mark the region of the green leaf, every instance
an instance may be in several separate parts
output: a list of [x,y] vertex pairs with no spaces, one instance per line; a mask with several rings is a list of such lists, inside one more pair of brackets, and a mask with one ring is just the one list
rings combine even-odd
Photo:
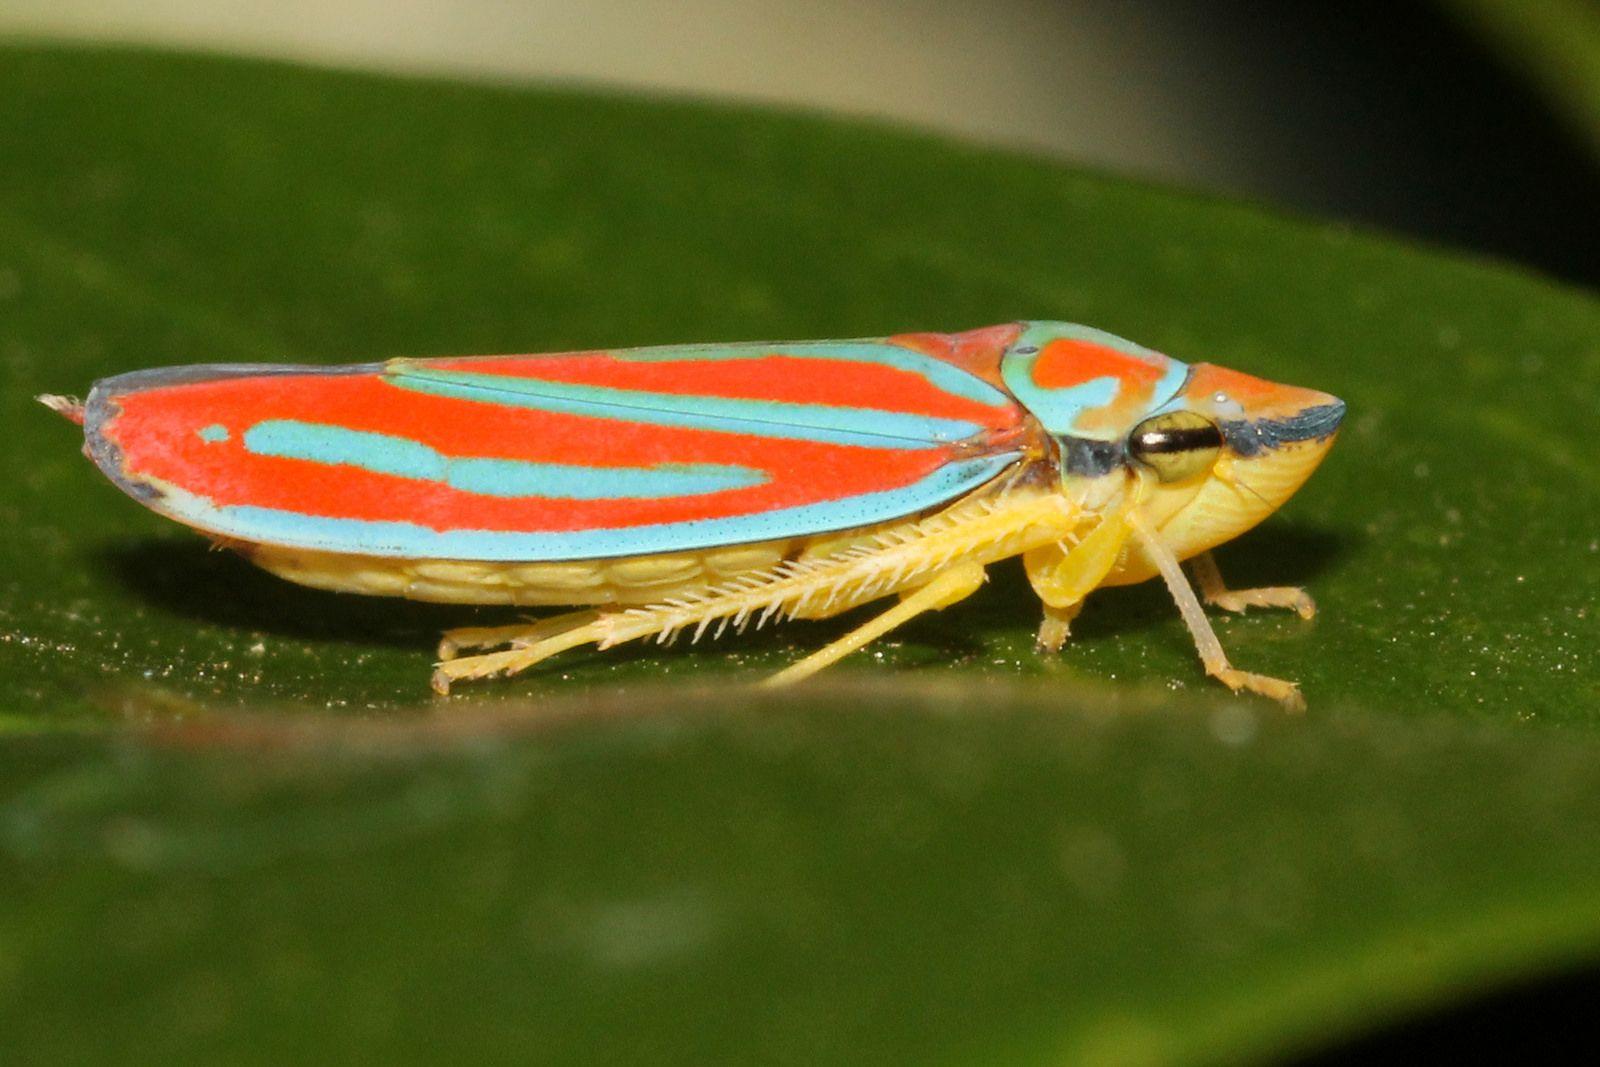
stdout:
[[[1186,1063],[1284,1055],[1539,968],[1595,959],[1600,946],[1599,528],[1600,306],[1589,296],[1501,266],[882,128],[729,108],[371,77],[220,59],[12,47],[0,63],[0,476],[0,729],[0,1030],[37,1059],[389,1060]],[[30,399],[135,367],[198,361],[301,361],[963,328],[1020,317],[1086,321],[1162,349],[1341,394],[1352,413],[1332,458],[1280,515],[1220,553],[1234,585],[1305,583],[1323,606],[1314,623],[1272,613],[1217,621],[1236,664],[1303,682],[1311,710],[1301,719],[1209,684],[1159,587],[1108,591],[1094,600],[1059,658],[1032,653],[1038,607],[1013,567],[980,593],[780,699],[745,685],[848,627],[848,619],[687,647],[572,654],[522,678],[436,703],[425,691],[438,629],[502,615],[318,594],[264,576],[127,501],[78,455],[78,433]]]

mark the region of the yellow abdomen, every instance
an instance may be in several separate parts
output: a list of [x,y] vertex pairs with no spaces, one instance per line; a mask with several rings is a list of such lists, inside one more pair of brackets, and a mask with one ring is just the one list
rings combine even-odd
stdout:
[[262,544],[232,545],[255,564],[285,579],[314,588],[444,603],[533,606],[637,605],[712,586],[747,573],[767,570],[807,549],[809,542],[786,540],[704,550],[611,559],[527,563],[405,559],[335,553]]

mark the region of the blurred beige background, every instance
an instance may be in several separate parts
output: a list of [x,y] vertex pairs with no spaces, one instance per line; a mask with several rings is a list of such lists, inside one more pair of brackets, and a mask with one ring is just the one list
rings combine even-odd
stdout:
[[1262,3],[1256,0],[469,0],[0,0],[0,37],[54,38],[200,49],[377,70],[511,81],[560,82],[834,111],[920,126],[972,141],[1036,150],[1091,167],[1278,205],[1317,217],[1369,224],[1509,257],[1590,284],[1600,282],[1594,251],[1600,215],[1569,209],[1600,200],[1600,166],[1483,35],[1469,31],[1450,3]]
[[1195,85],[1206,83],[1213,58],[1196,49],[1191,22],[1167,9],[1101,0],[594,0],[578,3],[549,0],[286,0],[274,4],[224,0],[0,0],[0,34],[162,44],[406,72],[446,73],[500,79],[568,80],[640,90],[773,102],[904,121],[980,141],[1029,147],[1126,172],[1219,188],[1251,188],[1258,167],[1248,141],[1219,120]]

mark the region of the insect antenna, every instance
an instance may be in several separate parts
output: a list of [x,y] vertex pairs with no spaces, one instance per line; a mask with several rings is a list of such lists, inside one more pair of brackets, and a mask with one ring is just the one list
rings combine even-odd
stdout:
[[1270,509],[1274,507],[1271,502],[1247,483],[1240,479],[1236,478],[1228,478],[1229,484],[1235,487],[1244,489]]

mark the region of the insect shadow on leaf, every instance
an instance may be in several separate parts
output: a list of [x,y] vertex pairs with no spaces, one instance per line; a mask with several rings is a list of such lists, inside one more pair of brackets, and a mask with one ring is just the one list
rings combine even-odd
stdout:
[[305,640],[373,644],[400,649],[426,647],[440,628],[461,622],[463,609],[403,600],[375,600],[290,585],[276,580],[229,552],[218,552],[199,539],[149,538],[137,541],[107,545],[98,552],[97,568],[140,600],[165,612],[225,629],[263,631],[279,637]]

